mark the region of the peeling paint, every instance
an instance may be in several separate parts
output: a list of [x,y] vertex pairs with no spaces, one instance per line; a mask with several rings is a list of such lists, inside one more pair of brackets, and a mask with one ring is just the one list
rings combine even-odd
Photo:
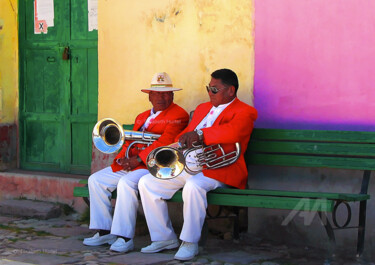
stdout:
[[92,151],[91,174],[92,174],[102,169],[111,165],[113,161],[113,160],[117,154],[118,153],[111,154],[107,154],[100,152],[93,144],[92,146]]
[[8,0],[11,7],[14,13],[15,13],[15,9],[12,3],[12,0]]
[[164,17],[155,17],[155,20],[159,22],[164,22],[166,18],[166,16],[162,16]]

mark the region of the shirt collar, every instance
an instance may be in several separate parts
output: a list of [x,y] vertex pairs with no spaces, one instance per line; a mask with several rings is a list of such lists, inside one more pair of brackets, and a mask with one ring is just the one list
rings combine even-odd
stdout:
[[235,97],[233,100],[227,103],[223,104],[222,104],[218,106],[217,107],[213,106],[213,109],[224,109],[225,108],[232,103],[235,99]]
[[154,112],[154,110],[152,107],[150,115],[154,115],[160,113],[161,111]]

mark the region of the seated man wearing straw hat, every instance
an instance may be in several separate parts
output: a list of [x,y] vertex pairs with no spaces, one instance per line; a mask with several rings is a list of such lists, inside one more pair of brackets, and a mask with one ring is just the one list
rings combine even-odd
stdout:
[[[148,154],[155,148],[171,144],[176,136],[185,128],[189,120],[189,115],[184,109],[173,103],[174,91],[182,90],[172,86],[172,81],[166,72],[155,74],[151,82],[151,87],[147,89],[142,89],[142,92],[148,93],[149,99],[153,108],[140,114],[136,117],[133,130],[138,131],[145,131],[155,134],[162,135],[148,147],[140,144],[135,144],[129,151],[128,157],[125,157],[126,151],[130,143],[127,141],[120,152],[115,158],[111,166],[103,169],[91,175],[88,182],[90,197],[90,229],[98,230],[92,237],[84,239],[83,244],[90,246],[97,246],[105,244],[112,244],[110,249],[119,252],[126,252],[131,251],[134,247],[132,238],[134,237],[136,220],[136,216],[138,205],[138,182],[141,177],[149,173],[145,164]],[[117,187],[117,199],[113,219],[111,213],[111,194]]]

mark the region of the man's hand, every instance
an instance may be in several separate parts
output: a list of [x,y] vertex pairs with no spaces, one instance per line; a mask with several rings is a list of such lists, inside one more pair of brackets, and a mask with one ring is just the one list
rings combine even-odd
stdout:
[[192,132],[188,132],[180,136],[179,141],[179,142],[182,147],[186,147],[191,148],[193,143],[196,142],[198,143],[199,141],[199,137],[196,131],[190,131]]
[[137,160],[137,156],[133,156],[128,159],[126,158],[120,158],[118,162],[122,166],[125,171],[130,171],[137,167],[142,163]]

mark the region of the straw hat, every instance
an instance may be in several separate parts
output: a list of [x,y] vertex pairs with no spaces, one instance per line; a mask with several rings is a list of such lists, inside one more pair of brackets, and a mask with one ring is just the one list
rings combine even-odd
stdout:
[[172,91],[178,91],[183,89],[173,87],[171,78],[169,76],[166,72],[159,72],[161,73],[156,73],[153,77],[151,83],[151,87],[146,89],[142,89],[141,91],[147,93],[148,93],[151,91],[165,92]]

